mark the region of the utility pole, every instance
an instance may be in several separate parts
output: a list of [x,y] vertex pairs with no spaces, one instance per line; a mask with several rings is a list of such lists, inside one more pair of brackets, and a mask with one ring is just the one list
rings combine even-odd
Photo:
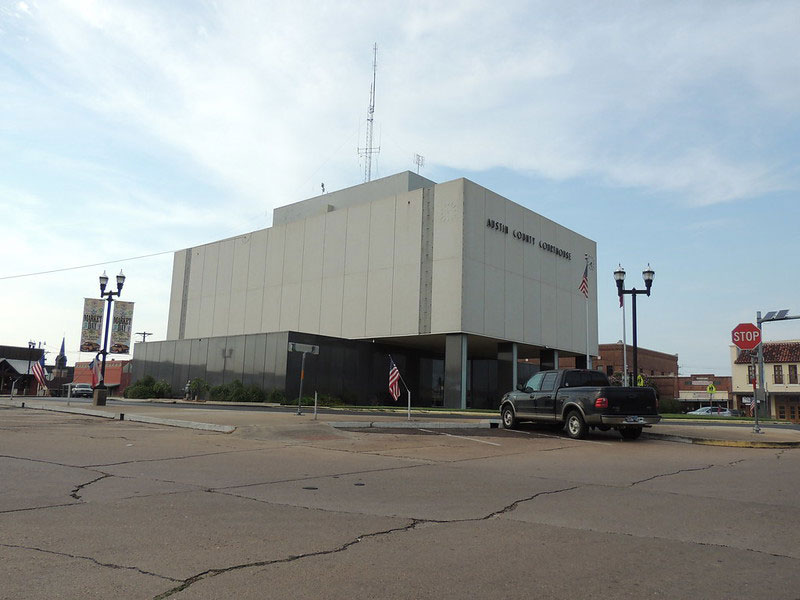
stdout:
[[136,332],[135,336],[136,335],[141,335],[142,337],[141,343],[146,341],[146,337],[152,335],[152,333],[150,332]]

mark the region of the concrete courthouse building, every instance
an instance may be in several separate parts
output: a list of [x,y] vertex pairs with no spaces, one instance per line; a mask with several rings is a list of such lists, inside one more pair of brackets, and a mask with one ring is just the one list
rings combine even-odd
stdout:
[[[439,184],[413,173],[405,172],[274,209],[272,227],[175,252],[167,340],[134,345],[134,380],[146,374],[168,381],[178,390],[190,379],[201,377],[213,385],[236,380],[298,396],[301,354],[288,351],[289,341],[319,345],[319,355],[306,357],[304,392],[337,396],[352,404],[389,404],[388,378],[390,354],[411,390],[414,406],[497,407],[500,396],[531,373],[518,359],[539,358],[543,368],[557,366],[559,356],[573,356],[583,366],[587,349],[587,302],[579,289],[585,266],[585,254],[596,256],[596,243],[465,178]],[[589,270],[588,349],[597,355],[596,275]]]

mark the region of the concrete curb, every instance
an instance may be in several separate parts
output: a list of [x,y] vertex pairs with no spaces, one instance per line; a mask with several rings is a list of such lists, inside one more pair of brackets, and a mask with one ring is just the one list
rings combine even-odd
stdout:
[[153,424],[158,424],[183,428],[186,428],[224,433],[231,433],[236,430],[236,426],[223,425],[163,418],[138,415],[128,415],[120,414],[120,420]]
[[157,424],[175,427],[223,433],[231,433],[237,429],[233,426],[171,419],[139,415],[125,415],[125,413],[114,413],[98,410],[68,407],[60,407],[33,402],[17,401],[0,401],[0,405],[15,408],[24,408],[63,413],[77,414],[114,420],[138,422],[152,424]]
[[348,429],[361,429],[365,428],[386,429],[416,429],[420,428],[429,429],[480,429],[497,428],[500,423],[500,419],[486,419],[486,420],[467,422],[445,422],[441,421],[433,422],[411,421],[357,421],[347,422],[343,421],[335,422],[325,422],[325,424],[335,428]]
[[118,419],[119,415],[115,413],[111,413],[104,411],[89,409],[71,407],[67,406],[61,407],[55,407],[50,405],[46,405],[35,401],[0,401],[0,406],[41,410],[64,413],[80,414],[110,419]]
[[725,447],[746,448],[768,448],[777,449],[796,448],[800,447],[800,442],[782,441],[760,441],[730,440],[722,440],[706,438],[695,438],[675,435],[673,434],[662,434],[650,432],[646,432],[641,435],[644,438],[681,443]]

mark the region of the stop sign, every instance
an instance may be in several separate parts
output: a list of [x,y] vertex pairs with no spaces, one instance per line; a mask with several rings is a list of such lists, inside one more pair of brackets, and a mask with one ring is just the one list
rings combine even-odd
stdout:
[[742,350],[751,350],[757,347],[761,340],[761,333],[755,324],[750,323],[741,323],[732,330],[732,341],[735,346]]

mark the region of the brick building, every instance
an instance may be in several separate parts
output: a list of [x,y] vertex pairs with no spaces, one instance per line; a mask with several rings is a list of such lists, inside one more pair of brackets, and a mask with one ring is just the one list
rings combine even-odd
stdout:
[[[639,373],[647,377],[657,391],[659,398],[678,398],[678,355],[664,353],[639,347],[638,352]],[[617,343],[598,345],[598,355],[593,362],[593,368],[605,372],[610,378],[616,376],[620,377],[623,371],[623,345],[621,341]],[[633,349],[632,345],[627,345],[627,360],[629,385],[633,385]],[[563,368],[574,368],[574,359],[570,358],[559,359],[559,366]]]
[[[111,359],[106,362],[105,381],[110,394],[119,395],[131,384],[131,360],[125,360],[119,361]],[[73,383],[87,383],[92,384],[92,374],[89,368],[89,362],[76,362],[74,369]]]
[[[682,409],[686,412],[705,406],[713,405],[734,408],[730,404],[732,400],[732,376],[719,376],[712,374],[693,374],[693,375],[677,378],[678,395],[674,396],[680,400]],[[709,386],[713,386],[713,394],[709,390]]]
[[[678,371],[678,355],[660,352],[638,347],[638,363],[639,373],[649,377],[677,377]],[[616,373],[623,373],[623,346],[622,342],[610,344],[602,344],[598,345],[599,353],[596,363],[596,369],[604,371],[610,376]],[[629,377],[632,381],[633,371],[633,348],[630,344],[626,348]]]

